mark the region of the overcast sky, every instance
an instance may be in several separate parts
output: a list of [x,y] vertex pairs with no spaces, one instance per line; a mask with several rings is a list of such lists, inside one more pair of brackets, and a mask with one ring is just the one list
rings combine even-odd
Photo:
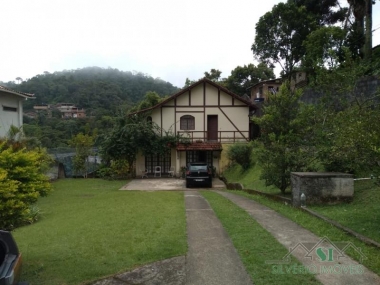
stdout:
[[[170,82],[175,86],[182,87],[187,77],[193,81],[203,77],[204,72],[214,68],[222,71],[222,77],[227,77],[236,66],[252,63],[257,64],[250,49],[254,39],[256,22],[277,3],[285,1],[267,0],[263,1],[243,0],[226,1],[208,0],[105,0],[3,0],[1,4],[0,29],[2,40],[0,46],[0,81],[12,81],[19,76],[25,80],[45,71],[52,72],[93,66],[116,68],[123,71],[139,71]],[[380,2],[373,6],[373,29],[380,27]],[[373,46],[380,44],[380,28],[374,32]]]

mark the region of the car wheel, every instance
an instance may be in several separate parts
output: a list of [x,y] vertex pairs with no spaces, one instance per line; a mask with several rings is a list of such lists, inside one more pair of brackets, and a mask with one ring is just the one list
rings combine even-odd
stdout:
[[188,182],[186,182],[186,188],[190,188],[190,183]]

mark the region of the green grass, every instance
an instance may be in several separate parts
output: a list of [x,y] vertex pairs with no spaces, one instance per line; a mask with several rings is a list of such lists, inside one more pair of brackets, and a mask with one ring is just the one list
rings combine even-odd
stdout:
[[42,218],[35,224],[17,229],[13,234],[23,255],[24,262],[22,279],[29,281],[31,285],[79,284],[85,281],[93,280],[127,270],[140,265],[174,256],[183,255],[187,252],[186,225],[183,193],[161,191],[157,192],[117,191],[125,182],[94,179],[67,179],[53,183],[54,191],[47,197],[39,199],[38,206],[42,213]]
[[[380,276],[380,249],[370,246],[347,234],[326,222],[325,222],[302,211],[301,210],[279,202],[274,201],[265,197],[257,195],[251,195],[241,191],[229,191],[229,192],[247,197],[267,206],[312,232],[320,237],[328,237],[333,242],[351,242],[361,249],[363,254],[367,257],[362,264]],[[346,253],[359,262],[359,255],[353,251],[349,251]]]
[[[261,169],[260,165],[256,162],[253,166],[244,172],[240,165],[236,164],[233,165],[223,172],[223,176],[227,179],[228,182],[238,182],[242,184],[246,189],[251,189],[256,190],[267,193],[274,194],[280,194],[281,192],[277,187],[273,186],[265,186],[265,180],[260,179]],[[285,192],[288,193],[290,192]]]
[[[242,261],[255,284],[320,284],[312,274],[275,274],[276,270],[276,265],[266,264],[265,261],[270,260],[279,260],[288,253],[288,249],[282,245],[268,232],[260,225],[245,211],[217,193],[202,191],[202,195],[207,199],[232,241],[240,256]],[[292,265],[296,264],[301,267],[301,263],[292,257]]]
[[314,206],[309,208],[315,211],[338,222],[343,225],[353,230],[378,242],[380,242],[380,187],[375,185],[372,180],[364,180],[360,181],[355,181],[354,199],[353,202],[335,205]]

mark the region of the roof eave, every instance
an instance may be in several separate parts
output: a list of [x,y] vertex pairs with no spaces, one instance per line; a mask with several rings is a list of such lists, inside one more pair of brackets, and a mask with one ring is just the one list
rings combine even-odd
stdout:
[[11,94],[22,97],[28,99],[35,99],[34,94],[24,93],[18,92],[14,90],[9,89],[3,86],[1,86],[0,91]]

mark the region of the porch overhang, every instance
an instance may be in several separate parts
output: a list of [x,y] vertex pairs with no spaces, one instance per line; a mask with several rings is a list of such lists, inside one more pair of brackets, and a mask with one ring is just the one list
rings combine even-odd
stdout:
[[220,142],[204,142],[198,143],[194,142],[196,143],[187,144],[179,143],[176,148],[177,151],[196,150],[199,151],[220,151],[222,150],[222,146]]

